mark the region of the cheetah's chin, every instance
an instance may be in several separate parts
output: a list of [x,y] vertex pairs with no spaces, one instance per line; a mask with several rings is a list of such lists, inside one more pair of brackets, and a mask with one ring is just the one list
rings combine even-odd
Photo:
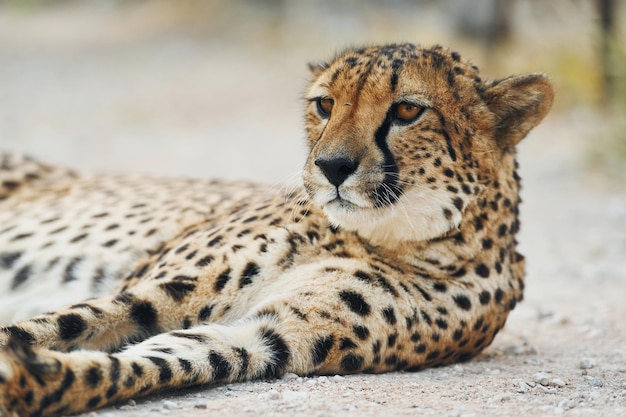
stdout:
[[[415,189],[409,191],[393,204],[382,207],[362,207],[343,198],[337,198],[322,205],[325,214],[332,225],[347,230],[356,232],[373,243],[379,245],[392,245],[410,241],[425,241],[441,236],[453,229],[458,227],[462,219],[462,211],[451,206],[447,196],[432,190],[419,190]],[[442,215],[442,207],[448,207],[451,214],[450,219]]]

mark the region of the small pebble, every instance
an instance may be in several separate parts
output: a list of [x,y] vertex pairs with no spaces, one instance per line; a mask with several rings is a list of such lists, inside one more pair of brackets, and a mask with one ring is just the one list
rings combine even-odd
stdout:
[[271,389],[270,390],[264,393],[259,394],[258,396],[259,400],[265,401],[266,400],[276,400],[280,399],[280,394],[277,390]]
[[329,380],[327,376],[321,376],[317,378],[317,381],[320,383],[325,383],[329,381]]
[[333,381],[338,382],[346,380],[344,379],[346,378],[340,375],[336,375],[332,377]]
[[558,387],[563,387],[567,384],[563,380],[558,378],[555,378],[550,381],[550,385]]
[[516,386],[517,387],[516,392],[519,393],[524,393],[528,392],[529,388],[529,386],[526,382],[522,381],[517,381]]
[[318,383],[319,382],[315,379],[311,379],[307,380],[305,384],[311,386],[317,385]]
[[591,386],[596,387],[602,387],[603,385],[603,381],[602,379],[597,377],[585,376],[585,379]]
[[563,399],[558,403],[558,407],[564,409],[564,410],[568,410],[573,408],[576,406],[576,402],[570,399]]
[[288,381],[297,380],[299,376],[293,373],[286,373],[283,377],[282,379],[286,381]]
[[534,375],[533,376],[533,381],[544,386],[548,386],[550,384],[551,378],[550,374],[549,374],[545,372],[539,372]]
[[169,410],[178,409],[179,407],[178,403],[170,400],[166,400],[162,402],[162,407],[167,410]]
[[592,358],[582,358],[580,361],[579,365],[580,369],[590,369],[594,367],[596,363],[594,359]]

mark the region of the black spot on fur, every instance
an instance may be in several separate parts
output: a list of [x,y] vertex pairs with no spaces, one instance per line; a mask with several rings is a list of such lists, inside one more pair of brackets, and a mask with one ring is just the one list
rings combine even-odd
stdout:
[[212,313],[214,306],[213,304],[210,304],[203,307],[198,314],[198,321],[202,321],[201,322],[205,321],[209,319]]
[[139,302],[133,302],[130,312],[130,316],[133,322],[137,324],[141,329],[149,334],[153,334],[157,332],[157,313],[155,309],[151,303],[146,301]]
[[81,316],[77,314],[66,314],[58,317],[57,322],[59,329],[59,337],[64,340],[73,340],[79,337],[84,331],[87,327],[87,324]]
[[207,255],[196,262],[195,266],[200,267],[204,267],[208,265],[214,260],[213,256],[209,255]]
[[162,384],[169,382],[173,376],[171,368],[168,362],[164,359],[159,357],[154,357],[150,356],[146,358],[156,365],[159,369],[159,382]]
[[22,256],[22,252],[2,252],[4,253],[0,253],[0,267],[7,269],[11,268],[18,259]]
[[32,272],[30,265],[26,265],[19,269],[15,275],[11,284],[11,289],[14,290],[18,288],[26,282],[30,276],[31,276]]
[[448,328],[448,323],[444,320],[440,318],[439,318],[435,320],[435,323],[439,328],[444,330]]
[[358,270],[354,273],[354,275],[355,277],[365,282],[370,282],[372,281],[372,277],[368,274],[365,272]]
[[212,247],[218,244],[222,241],[222,237],[220,236],[218,236],[209,241],[207,245],[208,247]]
[[483,278],[488,278],[490,274],[490,270],[489,269],[486,265],[481,263],[476,266],[475,269],[476,274]]
[[206,343],[208,339],[205,335],[197,334],[186,332],[173,331],[168,334],[173,337],[177,337],[186,339],[193,340],[200,343]]
[[214,287],[214,291],[219,292],[223,289],[230,279],[231,278],[230,274],[231,272],[231,268],[227,269],[219,275],[215,282]]
[[115,386],[119,380],[121,375],[120,368],[120,360],[116,357],[112,355],[109,355],[109,359],[111,362],[111,366],[109,372],[109,376],[111,381]]
[[398,335],[397,333],[393,333],[389,335],[387,341],[387,346],[391,348],[392,347],[395,345]]
[[391,325],[394,325],[397,321],[395,313],[393,307],[389,307],[382,310],[382,312],[383,316],[387,322]]
[[463,201],[461,198],[457,197],[458,198],[454,198],[453,201],[454,206],[460,211],[463,209],[463,205],[464,205]]
[[71,369],[67,369],[65,373],[64,377],[60,385],[56,390],[45,396],[40,400],[39,405],[39,409],[31,414],[32,415],[38,416],[42,415],[44,410],[52,405],[61,401],[64,395],[67,391],[73,384],[75,380],[75,374]]
[[34,336],[28,331],[21,328],[17,326],[9,326],[5,328],[4,327],[4,331],[11,336],[16,337],[16,338],[29,344],[34,344],[35,340]]
[[465,268],[463,266],[456,271],[451,274],[451,277],[458,278],[463,276],[466,275],[467,272]]
[[463,295],[457,295],[453,297],[453,299],[457,306],[464,310],[470,310],[471,308],[471,302],[469,298],[467,296]]
[[486,291],[482,291],[479,296],[479,300],[482,305],[484,305],[488,304],[491,298],[491,294],[488,291],[484,290]]
[[75,243],[85,239],[88,235],[87,233],[83,233],[83,234],[78,235],[71,239],[70,242],[71,243]]
[[362,356],[352,353],[348,353],[341,361],[341,366],[342,370],[349,373],[357,371],[362,367],[364,360]]
[[196,285],[188,282],[173,281],[160,284],[159,287],[163,289],[171,298],[178,302],[180,302],[184,297],[195,289]]
[[353,331],[354,333],[359,339],[364,340],[368,338],[370,333],[368,328],[364,326],[356,325],[354,326],[353,327]]
[[265,329],[261,335],[262,340],[269,348],[271,356],[262,375],[265,378],[275,378],[283,374],[290,356],[290,351],[284,340],[276,333],[270,329]]
[[371,309],[370,305],[366,302],[362,295],[358,293],[352,291],[344,290],[339,293],[340,298],[348,307],[352,311],[362,316],[366,316],[370,314]]
[[426,360],[428,360],[428,361],[436,359],[438,356],[439,358],[440,353],[438,350],[434,350],[434,351],[429,352],[427,356],[426,355]]
[[102,400],[101,396],[97,395],[89,399],[86,405],[87,408],[93,408],[97,406],[101,401]]
[[241,276],[239,287],[242,288],[246,285],[251,284],[253,280],[260,272],[259,266],[255,263],[249,262],[246,266]]
[[417,284],[413,283],[413,287],[419,291],[423,298],[427,301],[432,301],[432,298],[430,294],[424,290],[419,286]]
[[347,338],[342,338],[340,341],[339,345],[339,349],[341,350],[345,350],[350,349],[357,347],[357,346],[351,339]]
[[102,380],[102,374],[101,370],[97,367],[93,366],[95,367],[92,367],[86,372],[85,377],[85,382],[88,386],[92,388],[96,388],[100,383]]
[[322,337],[316,340],[313,345],[312,352],[313,364],[316,366],[324,362],[334,344],[334,339],[332,335]]
[[232,371],[232,366],[223,356],[216,352],[211,352],[209,356],[209,361],[213,369],[213,376],[214,380],[218,381],[229,377]]

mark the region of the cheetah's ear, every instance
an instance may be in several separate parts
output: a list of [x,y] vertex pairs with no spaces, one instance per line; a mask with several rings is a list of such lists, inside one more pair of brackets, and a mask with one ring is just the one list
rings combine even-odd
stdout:
[[310,70],[312,77],[316,77],[322,72],[328,68],[328,64],[324,62],[318,61],[314,61],[316,62],[309,62],[308,65],[308,69]]
[[502,80],[487,87],[484,96],[487,106],[497,116],[495,137],[498,143],[504,148],[513,147],[523,139],[529,132],[533,128],[539,124],[549,111],[552,105],[554,94],[552,83],[545,74],[530,74],[519,76],[513,76]]

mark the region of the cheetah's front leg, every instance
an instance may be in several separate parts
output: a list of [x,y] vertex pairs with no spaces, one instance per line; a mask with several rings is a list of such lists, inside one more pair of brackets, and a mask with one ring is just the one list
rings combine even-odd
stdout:
[[234,326],[207,325],[188,330],[183,330],[159,335],[117,353],[110,353],[80,350],[66,353],[31,347],[14,338],[0,355],[0,416],[47,416],[76,413],[160,390],[221,381],[230,381],[276,377],[283,373],[290,360],[290,348],[278,329],[275,317],[265,315],[242,321]]

